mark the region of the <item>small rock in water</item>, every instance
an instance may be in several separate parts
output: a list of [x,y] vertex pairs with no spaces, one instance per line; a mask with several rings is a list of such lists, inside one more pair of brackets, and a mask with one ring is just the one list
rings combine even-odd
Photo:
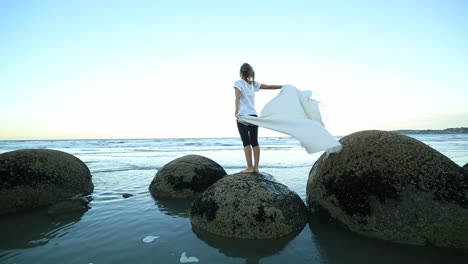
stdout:
[[134,196],[133,194],[125,193],[121,195],[124,197],[122,198],[126,198],[124,199]]
[[143,241],[143,242],[147,243],[151,243],[152,242],[156,239],[160,237],[158,236],[148,236],[144,238]]
[[183,252],[180,259],[180,262],[183,263],[199,262],[199,259],[195,257],[188,257],[186,256],[186,252]]

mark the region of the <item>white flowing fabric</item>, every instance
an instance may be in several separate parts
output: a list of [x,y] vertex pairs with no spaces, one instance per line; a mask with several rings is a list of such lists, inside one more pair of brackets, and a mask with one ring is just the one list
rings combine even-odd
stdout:
[[329,153],[339,152],[342,146],[334,136],[333,136],[324,128],[318,105],[319,102],[310,98],[312,91],[300,91],[292,85],[284,85],[278,95],[265,105],[259,117],[248,116],[242,115],[238,117],[239,122],[256,125],[287,134],[299,140],[301,144],[309,154],[321,151],[326,151]]

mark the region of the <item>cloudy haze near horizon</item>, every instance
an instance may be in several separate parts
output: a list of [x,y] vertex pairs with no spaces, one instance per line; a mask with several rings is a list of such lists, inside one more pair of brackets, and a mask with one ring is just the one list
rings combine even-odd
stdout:
[[[468,126],[468,1],[439,1],[182,1],[85,1],[1,1],[0,9],[0,139],[142,138],[209,137],[238,137],[234,114],[234,95],[233,82],[239,78],[239,69],[242,63],[249,62],[256,70],[256,80],[268,84],[291,84],[302,90],[313,90],[315,97],[321,101],[321,110],[326,127],[333,135],[345,135],[359,130],[432,129]],[[256,94],[258,112],[278,91],[262,91]],[[262,128],[260,136],[279,135]]]

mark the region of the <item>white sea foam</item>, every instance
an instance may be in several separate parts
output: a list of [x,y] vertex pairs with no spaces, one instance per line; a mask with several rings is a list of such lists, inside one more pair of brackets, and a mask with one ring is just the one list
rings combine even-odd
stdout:
[[154,240],[159,238],[159,236],[148,236],[144,238],[143,241],[143,242],[148,243],[150,243],[154,241]]
[[195,257],[191,256],[193,257],[188,257],[186,256],[186,252],[183,252],[180,259],[180,262],[183,263],[199,262],[199,259]]

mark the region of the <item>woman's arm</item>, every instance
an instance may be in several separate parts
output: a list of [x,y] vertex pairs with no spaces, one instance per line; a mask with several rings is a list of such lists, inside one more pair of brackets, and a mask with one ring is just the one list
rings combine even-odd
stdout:
[[261,84],[260,89],[281,89],[282,87],[282,85],[271,85]]
[[239,89],[235,88],[234,87],[235,91],[235,114],[236,118],[239,110],[239,106],[241,93]]

